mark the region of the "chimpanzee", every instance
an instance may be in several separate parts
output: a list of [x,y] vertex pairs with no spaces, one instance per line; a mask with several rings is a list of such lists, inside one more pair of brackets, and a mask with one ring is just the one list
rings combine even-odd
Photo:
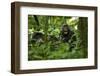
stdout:
[[64,24],[61,29],[60,38],[63,42],[68,42],[71,38],[74,33],[74,32],[71,31],[67,24]]
[[[70,50],[73,50],[71,49],[75,47],[75,45],[73,43],[73,41],[76,41],[76,36],[75,36],[73,31],[71,31],[71,30],[67,24],[64,24],[61,29],[60,38],[61,41],[66,42],[70,44]],[[70,42],[68,41],[71,40]]]
[[34,32],[32,36],[32,42],[37,42],[41,43],[44,42],[44,34],[40,32]]

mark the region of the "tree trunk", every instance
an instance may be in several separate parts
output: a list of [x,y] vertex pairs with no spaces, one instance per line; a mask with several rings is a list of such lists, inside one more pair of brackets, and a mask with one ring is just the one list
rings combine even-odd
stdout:
[[47,42],[47,40],[48,34],[47,36],[48,28],[48,18],[50,17],[46,16],[45,19],[45,30],[44,28],[45,36],[45,42]]
[[84,53],[84,57],[87,57],[88,49],[87,50],[88,44],[88,18],[84,17],[80,17],[79,20],[78,31],[79,29],[80,37],[79,35],[81,42],[81,46],[83,51],[82,52]]

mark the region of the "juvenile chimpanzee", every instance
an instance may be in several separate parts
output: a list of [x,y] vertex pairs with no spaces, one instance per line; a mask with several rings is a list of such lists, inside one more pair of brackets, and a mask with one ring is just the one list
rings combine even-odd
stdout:
[[[67,24],[64,24],[61,29],[60,37],[61,41],[66,42],[70,44],[70,50],[73,50],[71,49],[75,47],[75,45],[73,45],[73,41],[76,41],[76,36],[75,36],[73,31],[71,31],[71,30]],[[70,42],[68,41],[71,40]]]
[[32,42],[37,42],[41,43],[44,42],[44,34],[40,32],[34,32],[32,36]]

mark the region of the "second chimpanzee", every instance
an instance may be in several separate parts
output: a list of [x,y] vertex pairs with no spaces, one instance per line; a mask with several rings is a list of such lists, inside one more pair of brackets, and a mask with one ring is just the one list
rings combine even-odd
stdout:
[[34,32],[32,36],[32,42],[37,42],[41,43],[44,42],[44,34],[40,32]]

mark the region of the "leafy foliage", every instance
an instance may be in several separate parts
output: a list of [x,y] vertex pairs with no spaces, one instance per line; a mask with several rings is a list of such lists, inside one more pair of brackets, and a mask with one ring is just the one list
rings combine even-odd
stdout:
[[[40,60],[57,59],[74,59],[83,58],[87,58],[87,30],[84,31],[85,28],[86,30],[88,26],[87,23],[87,18],[83,17],[79,18],[79,17],[57,16],[45,16],[35,15],[35,16],[34,18],[34,15],[28,15],[28,60]],[[61,28],[63,24],[68,24],[70,28],[74,33],[74,34],[71,39],[67,43],[63,42],[59,39],[60,31],[61,33]],[[32,36],[35,32],[39,32],[43,34],[44,34],[44,42],[40,43],[41,42],[32,42]],[[51,40],[48,40],[48,36],[53,36],[55,37]],[[73,36],[76,36],[76,41],[73,41]],[[84,34],[81,33],[85,33],[84,37],[80,36]],[[85,26],[84,29],[81,28],[81,26]],[[70,47],[72,46],[74,45],[74,46],[71,50]],[[58,40],[53,39],[55,38],[58,38]],[[82,30],[85,32],[80,31]],[[36,17],[37,17],[37,19],[35,18]],[[82,20],[83,18],[83,22]],[[82,24],[83,23],[85,24]]]

